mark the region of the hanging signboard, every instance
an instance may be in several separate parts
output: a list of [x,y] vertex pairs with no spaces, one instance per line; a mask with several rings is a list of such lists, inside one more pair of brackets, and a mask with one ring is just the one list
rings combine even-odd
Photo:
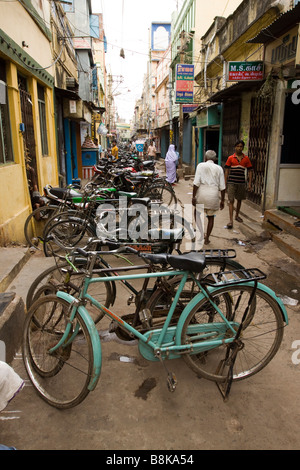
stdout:
[[264,67],[262,61],[256,61],[252,62],[228,62],[228,81],[252,81],[263,80],[264,76]]
[[183,105],[183,113],[191,113],[195,111],[199,106],[199,104],[186,104],[188,105]]
[[183,104],[186,103],[193,103],[194,99],[194,65],[186,64],[177,64],[176,69],[176,95],[175,102]]

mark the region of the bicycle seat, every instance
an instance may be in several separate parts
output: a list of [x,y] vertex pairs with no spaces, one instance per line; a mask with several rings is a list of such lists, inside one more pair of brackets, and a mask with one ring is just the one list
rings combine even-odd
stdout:
[[148,260],[152,263],[155,264],[159,264],[164,265],[168,264],[168,254],[166,253],[158,254],[144,253],[140,253],[140,257],[144,258]]
[[139,204],[148,206],[150,203],[151,199],[149,198],[132,198],[131,200],[133,204]]
[[168,263],[176,269],[199,273],[202,272],[206,265],[205,260],[205,256],[202,255],[196,252],[186,254],[178,255],[168,255]]

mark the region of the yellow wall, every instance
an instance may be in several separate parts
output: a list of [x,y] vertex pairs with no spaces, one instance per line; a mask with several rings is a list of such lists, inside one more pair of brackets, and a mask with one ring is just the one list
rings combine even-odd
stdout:
[[[3,165],[0,165],[0,199],[1,203],[0,218],[0,245],[5,245],[12,242],[24,243],[24,223],[31,210],[31,206],[25,166],[23,137],[19,130],[19,125],[22,121],[18,85],[17,74],[18,70],[14,63],[7,61],[7,76],[8,94],[13,148],[14,162]],[[42,156],[41,151],[39,120],[37,96],[37,80],[29,75],[28,80],[29,90],[32,97],[35,134],[39,189],[42,194],[44,184],[58,185],[58,172],[57,167],[55,123],[54,115],[53,94],[53,89],[46,87],[46,107],[49,156]]]

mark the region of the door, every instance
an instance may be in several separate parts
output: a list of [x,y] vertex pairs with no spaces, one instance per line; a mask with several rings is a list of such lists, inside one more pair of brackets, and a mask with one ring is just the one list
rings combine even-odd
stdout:
[[252,186],[247,197],[250,201],[259,206],[262,206],[264,201],[265,181],[268,156],[269,138],[271,129],[273,110],[273,101],[268,98],[260,98],[254,97],[251,102],[250,123],[250,128],[248,150],[248,155],[251,161],[253,168]]
[[26,165],[27,179],[30,193],[32,196],[33,186],[38,183],[37,177],[38,173],[37,171],[36,152],[36,145],[35,140],[32,101],[30,93],[27,90],[27,80],[23,77],[19,76],[18,79],[20,98],[22,119],[24,126],[23,136],[24,142],[24,156]]

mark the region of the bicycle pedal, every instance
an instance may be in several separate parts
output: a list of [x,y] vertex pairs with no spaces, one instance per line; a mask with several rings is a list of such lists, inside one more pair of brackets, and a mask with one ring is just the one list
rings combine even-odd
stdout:
[[169,373],[167,379],[167,383],[168,389],[170,392],[174,392],[176,388],[178,382],[177,381],[176,377],[174,373]]

